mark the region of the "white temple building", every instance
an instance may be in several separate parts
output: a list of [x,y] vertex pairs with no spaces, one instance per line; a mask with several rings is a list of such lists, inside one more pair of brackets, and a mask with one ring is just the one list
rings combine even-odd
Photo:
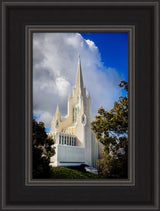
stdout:
[[86,95],[86,88],[84,88],[80,58],[79,55],[77,75],[75,87],[73,89],[73,96],[69,95],[68,100],[68,113],[63,119],[61,116],[58,105],[51,124],[51,129],[49,135],[53,137],[55,141],[55,155],[51,159],[51,166],[77,166],[82,164],[86,164],[93,167],[96,167],[97,160],[99,156],[100,147],[91,130],[91,124],[90,126],[91,118],[91,97]]

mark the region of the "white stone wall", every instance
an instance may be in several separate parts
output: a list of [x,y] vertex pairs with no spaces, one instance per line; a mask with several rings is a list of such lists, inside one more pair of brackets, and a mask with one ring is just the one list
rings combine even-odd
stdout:
[[94,135],[92,131],[91,133],[91,137],[92,145],[92,151],[91,149],[92,153],[92,165],[90,165],[96,168],[97,168],[98,153],[98,144],[99,144]]
[[84,130],[85,144],[85,154],[86,162],[90,167],[92,164],[92,154],[91,149],[92,151],[91,142],[91,132],[89,119],[88,118],[86,125],[84,126]]
[[51,163],[49,163],[53,166],[75,166],[80,165],[84,163],[85,163],[85,149],[86,148],[77,146],[61,145],[57,145],[56,143],[55,148],[56,146],[56,152],[55,156],[51,157]]

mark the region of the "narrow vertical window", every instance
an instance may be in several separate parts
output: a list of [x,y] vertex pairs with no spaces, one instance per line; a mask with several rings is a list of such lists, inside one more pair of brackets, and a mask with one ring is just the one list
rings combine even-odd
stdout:
[[73,109],[73,123],[74,121],[74,107]]
[[75,121],[77,121],[77,108],[75,108]]

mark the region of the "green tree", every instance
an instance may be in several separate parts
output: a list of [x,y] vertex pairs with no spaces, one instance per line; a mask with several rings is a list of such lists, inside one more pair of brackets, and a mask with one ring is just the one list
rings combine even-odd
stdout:
[[33,178],[48,178],[51,176],[51,172],[49,164],[50,164],[50,157],[54,155],[55,153],[55,148],[53,147],[54,141],[51,137],[49,137],[45,131],[44,123],[42,122],[37,123],[35,119],[33,119],[32,126],[32,168]]
[[123,88],[126,92],[126,95],[122,97],[121,95],[118,100],[118,101],[115,102],[113,107],[110,111],[106,111],[102,106],[98,110],[98,115],[96,115],[95,120],[91,123],[91,127],[95,134],[96,139],[101,143],[103,144],[104,148],[103,147],[102,159],[99,159],[98,162],[99,167],[102,171],[105,177],[109,177],[126,178],[128,177],[128,83],[125,81],[121,81],[119,85],[119,87]]

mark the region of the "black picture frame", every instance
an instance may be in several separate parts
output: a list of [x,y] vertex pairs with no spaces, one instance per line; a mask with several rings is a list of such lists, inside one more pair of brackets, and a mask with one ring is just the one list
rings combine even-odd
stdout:
[[[159,1],[118,1],[110,2],[105,0],[101,2],[95,1],[57,1],[52,0],[47,2],[43,1],[5,1],[1,2],[2,11],[1,40],[2,49],[1,62],[2,69],[1,74],[1,96],[2,138],[1,145],[2,158],[0,166],[1,170],[1,210],[109,210],[159,210],[159,141],[159,33]],[[42,186],[42,181],[36,181],[36,184],[28,183],[28,174],[26,174],[28,167],[26,163],[26,151],[28,147],[26,141],[30,138],[29,128],[30,120],[28,116],[29,102],[30,95],[26,95],[30,87],[31,82],[27,71],[30,65],[26,57],[26,49],[27,45],[26,28],[31,27],[36,25],[41,26],[54,26],[62,29],[66,26],[77,27],[83,26],[82,28],[89,25],[93,27],[98,26],[133,26],[135,29],[135,60],[131,59],[135,72],[135,83],[132,84],[131,89],[134,90],[135,96],[131,103],[135,109],[135,113],[131,117],[135,119],[129,130],[135,127],[134,135],[135,141],[134,151],[135,153],[134,161],[135,167],[135,182],[129,185],[121,185],[120,183],[107,185],[96,185],[87,183],[83,186],[82,182],[78,185],[65,182],[56,185],[44,184]]]

